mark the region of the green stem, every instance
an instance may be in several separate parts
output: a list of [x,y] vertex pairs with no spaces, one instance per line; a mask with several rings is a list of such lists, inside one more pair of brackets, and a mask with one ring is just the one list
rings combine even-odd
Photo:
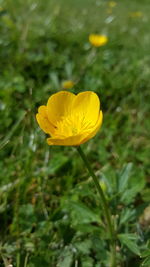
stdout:
[[85,165],[88,170],[91,177],[92,177],[99,194],[103,209],[105,216],[105,218],[107,222],[107,226],[109,233],[111,241],[111,266],[109,267],[116,267],[116,250],[115,237],[115,233],[113,223],[111,217],[111,215],[107,201],[104,194],[97,177],[94,172],[92,168],[83,151],[80,146],[76,148],[77,149],[81,157],[84,162]]

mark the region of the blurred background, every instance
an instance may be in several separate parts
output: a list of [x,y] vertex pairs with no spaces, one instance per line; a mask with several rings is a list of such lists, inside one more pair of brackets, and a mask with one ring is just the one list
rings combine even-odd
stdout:
[[[117,1],[95,0],[43,0],[0,0],[0,151],[0,262],[0,266],[33,267],[56,267],[93,267],[108,266],[109,256],[107,241],[107,235],[103,227],[102,212],[100,208],[95,188],[75,149],[66,147],[49,147],[46,143],[46,136],[39,128],[35,119],[38,106],[46,103],[49,96],[63,89],[76,93],[88,90],[95,91],[100,97],[104,118],[103,126],[95,138],[86,143],[83,148],[92,164],[110,204],[119,239],[116,248],[118,255],[118,266],[142,266],[150,266],[149,240],[150,234],[149,228],[150,224],[150,163],[150,144],[149,139],[150,125],[149,121],[150,109],[150,56],[149,52],[150,36],[149,32],[150,18],[150,6],[149,0],[127,0]],[[92,32],[107,36],[108,42],[100,47],[93,46],[89,41],[89,36]]]

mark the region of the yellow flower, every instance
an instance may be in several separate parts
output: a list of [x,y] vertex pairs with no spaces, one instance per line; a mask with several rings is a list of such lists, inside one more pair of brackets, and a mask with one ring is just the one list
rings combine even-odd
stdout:
[[108,2],[109,7],[112,8],[116,6],[118,4],[114,1],[109,1],[111,2]]
[[135,11],[137,12],[132,12],[130,13],[130,17],[142,17],[143,15],[143,13],[139,11]]
[[75,83],[71,80],[67,80],[63,82],[62,85],[63,89],[71,89],[74,85]]
[[103,117],[102,112],[100,109],[100,101],[96,93],[89,91],[83,92],[76,95],[70,92],[62,91],[52,95],[48,100],[47,105],[40,106],[36,115],[37,121],[41,129],[46,133],[50,135],[50,138],[47,139],[47,143],[50,145],[76,146],[84,143],[96,135],[97,132],[101,126]]
[[108,41],[108,37],[104,35],[94,34],[90,34],[89,37],[89,41],[93,46],[98,47],[105,45]]

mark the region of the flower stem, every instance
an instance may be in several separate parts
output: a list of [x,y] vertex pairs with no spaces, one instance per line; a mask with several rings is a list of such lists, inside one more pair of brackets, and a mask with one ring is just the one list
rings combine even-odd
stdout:
[[105,216],[106,221],[107,223],[107,227],[109,232],[111,243],[110,247],[111,251],[111,263],[110,267],[116,267],[116,250],[115,237],[115,233],[113,223],[111,217],[111,215],[108,204],[102,189],[99,183],[98,179],[93,170],[88,160],[81,147],[79,146],[77,149],[82,159],[83,160],[85,165],[88,170],[91,177],[92,177],[99,194],[103,209]]

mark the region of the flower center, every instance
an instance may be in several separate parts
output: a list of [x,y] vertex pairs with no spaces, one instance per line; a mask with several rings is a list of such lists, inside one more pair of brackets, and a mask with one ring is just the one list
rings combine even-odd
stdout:
[[83,131],[88,130],[91,126],[91,122],[87,121],[84,115],[85,114],[72,114],[66,117],[62,117],[61,120],[57,121],[56,127],[55,134],[56,135],[67,137],[76,135],[83,132]]

